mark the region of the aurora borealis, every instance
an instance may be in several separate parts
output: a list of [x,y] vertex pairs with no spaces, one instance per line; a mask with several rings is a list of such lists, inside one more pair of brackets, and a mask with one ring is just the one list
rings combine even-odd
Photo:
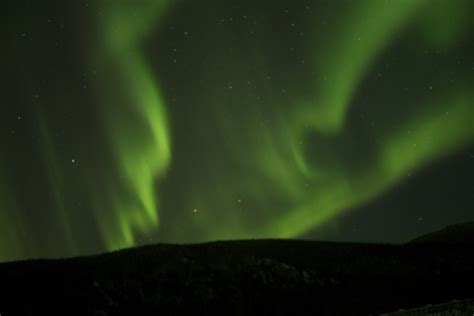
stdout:
[[[257,1],[243,0],[50,1],[46,3],[26,1],[6,1],[3,20],[2,103],[0,110],[0,261],[45,256],[67,256],[104,251],[155,242],[197,242],[220,239],[255,238],[324,238],[344,240],[399,241],[441,225],[474,219],[472,175],[474,170],[474,4],[471,0]],[[447,193],[443,196],[432,196],[434,191]],[[401,193],[406,186],[411,193]]]

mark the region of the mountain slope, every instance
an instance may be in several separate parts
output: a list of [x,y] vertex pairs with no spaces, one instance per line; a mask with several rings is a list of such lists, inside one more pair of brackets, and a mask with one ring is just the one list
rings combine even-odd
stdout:
[[208,314],[243,315],[255,314],[294,315],[365,315],[381,313],[474,297],[474,253],[470,245],[441,245],[425,244],[385,245],[286,240],[245,240],[189,245],[153,245],[94,256],[55,260],[34,260],[0,264],[0,312],[5,315],[150,315]]
[[474,244],[474,220],[473,222],[451,225],[441,230],[424,235],[416,238],[410,242],[414,243],[437,243],[460,244]]

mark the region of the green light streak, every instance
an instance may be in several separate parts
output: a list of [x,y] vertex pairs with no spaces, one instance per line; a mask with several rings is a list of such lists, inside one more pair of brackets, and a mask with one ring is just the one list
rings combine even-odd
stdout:
[[[220,180],[209,180],[212,191],[203,188],[191,193],[189,209],[196,205],[208,213],[200,214],[194,225],[200,227],[209,227],[209,223],[225,221],[226,225],[218,225],[198,233],[205,235],[204,239],[222,239],[266,237],[296,237],[325,223],[343,212],[361,205],[379,196],[431,161],[460,150],[474,141],[474,115],[473,96],[465,86],[452,91],[443,91],[434,97],[425,99],[420,107],[424,109],[392,131],[379,130],[381,134],[386,134],[375,154],[375,162],[356,175],[349,174],[340,157],[332,156],[333,166],[310,166],[313,158],[306,155],[300,143],[306,133],[313,131],[327,135],[344,135],[346,119],[354,93],[370,67],[384,50],[393,42],[395,35],[415,23],[426,19],[424,12],[430,5],[429,1],[408,1],[367,1],[356,4],[357,8],[351,11],[337,30],[329,35],[328,43],[320,39],[315,46],[315,94],[303,102],[294,104],[292,100],[276,99],[269,98],[274,104],[274,113],[268,114],[274,122],[272,126],[260,127],[255,113],[248,113],[245,118],[232,115],[221,109],[217,115],[221,132],[237,150],[232,150],[232,164],[245,171],[238,174],[238,184],[226,183],[227,190],[216,190],[212,184]],[[254,201],[252,211],[259,212],[251,219],[261,224],[254,228],[235,214],[243,211],[228,202],[237,200],[238,196]],[[225,213],[225,217],[215,220],[215,210],[222,205],[231,210]],[[459,9],[443,12],[443,19],[451,19],[458,15]],[[288,102],[291,115],[281,111],[279,105]],[[246,102],[245,98],[237,100],[227,98],[228,104]],[[218,108],[226,97],[213,97]],[[453,41],[445,41],[445,50],[457,43]],[[463,28],[451,27],[452,32],[466,32]],[[440,30],[442,37],[446,37],[446,30]],[[455,34],[450,34],[456,38],[463,38]],[[246,126],[244,131],[238,126]]]
[[18,201],[12,189],[11,191],[11,184],[7,182],[7,180],[4,164],[0,160],[0,262],[19,260],[37,255],[35,251],[24,246],[32,244],[28,237],[26,228],[28,223],[22,218],[18,211]]
[[52,197],[55,204],[56,220],[60,222],[63,236],[63,241],[67,248],[72,253],[76,253],[77,249],[73,238],[73,234],[71,230],[71,223],[67,209],[67,205],[68,201],[67,197],[72,192],[67,192],[67,187],[61,167],[58,161],[58,156],[45,119],[42,113],[38,109],[37,113],[38,123],[38,127],[40,138],[40,146],[43,156],[42,158],[46,168]]
[[474,139],[474,94],[467,92],[461,96],[453,92],[441,98],[432,98],[425,101],[430,103],[429,112],[418,115],[413,119],[407,122],[398,130],[390,134],[382,141],[383,145],[379,153],[378,164],[367,170],[365,176],[356,178],[342,177],[328,177],[313,193],[313,197],[305,203],[289,212],[276,221],[271,223],[265,235],[285,237],[295,237],[324,223],[331,218],[349,209],[367,202],[380,195],[427,163],[464,147],[472,143]]
[[[104,63],[112,67],[113,73],[117,74],[109,88],[109,96],[104,105],[104,114],[109,136],[119,167],[120,181],[123,187],[118,192],[114,192],[111,202],[115,211],[115,226],[111,223],[109,218],[97,217],[109,250],[135,245],[134,236],[136,232],[149,233],[158,227],[158,207],[154,188],[155,180],[164,174],[170,162],[170,138],[165,107],[156,81],[143,52],[143,41],[156,24],[168,5],[167,1],[142,2],[138,4],[133,1],[116,2],[112,3],[107,1],[104,5],[103,37],[105,45],[104,50]],[[124,87],[125,93],[117,91],[117,87]],[[123,93],[118,98],[117,93]],[[130,198],[130,194],[135,196]]]
[[[381,140],[382,146],[379,153],[377,165],[365,170],[364,175],[356,178],[340,174],[338,170],[314,169],[312,178],[317,180],[314,191],[307,196],[311,197],[269,224],[262,236],[295,237],[322,224],[341,213],[376,198],[430,161],[459,150],[473,142],[474,138],[474,95],[467,91],[456,90],[425,101],[429,104],[426,108],[431,110],[420,113],[412,120],[401,125],[386,138]],[[346,23],[342,25],[332,45],[320,55],[325,55],[324,63],[316,62],[317,73],[328,75],[326,80],[318,80],[319,93],[309,107],[295,107],[298,119],[294,128],[301,130],[303,134],[311,128],[320,132],[331,133],[343,132],[345,119],[350,106],[351,98],[368,68],[385,46],[389,45],[395,33],[413,21],[414,16],[426,22],[426,15],[416,16],[415,12],[430,11],[429,19],[439,21],[441,14],[450,26],[447,30],[442,28],[429,29],[431,38],[438,38],[437,44],[444,43],[444,49],[454,45],[468,25],[453,21],[469,9],[465,2],[448,5],[448,12],[439,10],[446,7],[438,5],[434,10],[426,9],[432,4],[425,1],[366,1],[359,6],[359,10],[351,11],[351,16],[345,19]],[[293,187],[303,187],[302,183],[290,182]],[[300,160],[304,160],[304,153],[300,152]],[[308,174],[306,170],[301,171]]]
[[[227,7],[217,0],[208,0],[198,4],[194,0],[171,1],[101,0],[79,14],[77,22],[91,33],[75,39],[77,28],[67,24],[57,35],[53,21],[33,32],[12,35],[7,52],[16,65],[11,94],[0,111],[3,124],[0,139],[7,150],[0,161],[0,261],[46,255],[71,254],[128,247],[151,241],[190,242],[220,239],[271,237],[295,238],[377,198],[407,180],[408,176],[440,159],[458,152],[474,144],[474,79],[469,58],[474,2],[470,0],[376,0],[316,2],[305,9],[304,1],[286,4],[267,2],[276,10],[267,10],[249,1],[241,1],[242,7]],[[60,46],[70,40],[86,48],[86,57]],[[31,64],[24,63],[24,51],[35,48]],[[31,189],[31,201],[21,201],[25,191]],[[374,126],[359,118],[362,114],[372,118]],[[34,162],[19,149],[35,156]],[[372,81],[380,69],[383,76]],[[79,163],[69,163],[77,156]],[[38,20],[33,12],[31,22]]]
[[387,1],[369,0],[358,3],[357,7],[341,20],[340,25],[323,40],[319,39],[315,46],[314,69],[319,75],[315,83],[318,97],[316,102],[312,102],[304,107],[308,108],[304,111],[298,110],[298,119],[302,121],[299,125],[304,127],[307,123],[318,130],[336,133],[344,127],[346,114],[352,97],[357,88],[358,84],[373,62],[383,49],[393,38],[415,15],[423,6],[426,0],[407,0]]

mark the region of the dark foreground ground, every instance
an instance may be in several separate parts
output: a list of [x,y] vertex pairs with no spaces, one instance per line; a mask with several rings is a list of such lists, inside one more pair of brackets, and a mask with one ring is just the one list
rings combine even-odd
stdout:
[[[426,238],[419,242],[403,245],[384,245],[285,240],[254,240],[221,242],[193,245],[154,245],[95,256],[56,260],[37,260],[0,264],[0,312],[1,316],[16,315],[152,315],[210,314],[229,315],[375,315],[423,306],[474,298],[474,248],[472,243],[440,243]],[[466,303],[459,314],[452,312],[438,315],[472,315]],[[402,315],[431,315],[419,311]]]

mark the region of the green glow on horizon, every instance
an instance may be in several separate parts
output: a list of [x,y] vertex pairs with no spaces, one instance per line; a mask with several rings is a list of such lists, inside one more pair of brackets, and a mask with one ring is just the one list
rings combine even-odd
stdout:
[[19,223],[12,215],[12,209],[13,205],[8,197],[7,185],[2,182],[5,178],[3,171],[3,166],[0,160],[0,211],[0,228],[1,233],[0,244],[0,262],[20,258],[24,255],[21,245],[21,239],[19,235],[19,230],[17,226],[12,225],[12,223]]

